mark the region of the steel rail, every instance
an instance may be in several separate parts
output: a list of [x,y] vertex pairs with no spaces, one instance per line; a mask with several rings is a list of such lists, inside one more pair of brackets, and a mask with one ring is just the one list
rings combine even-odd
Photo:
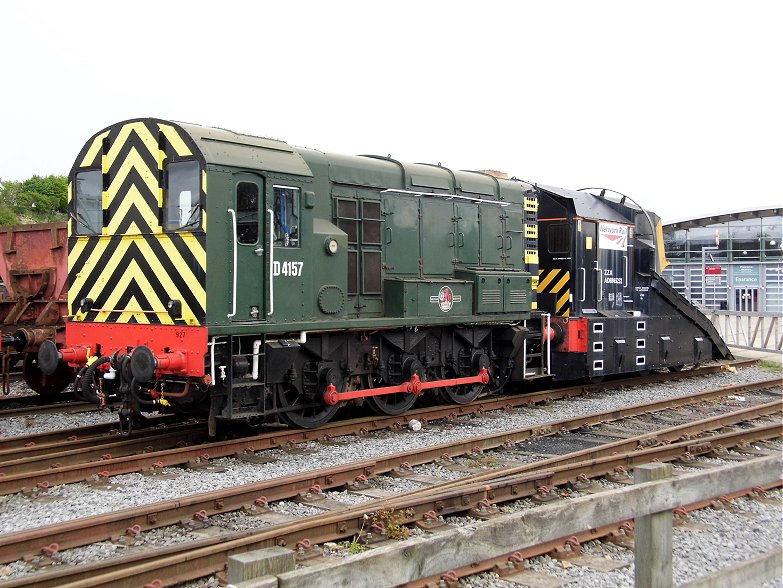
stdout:
[[[425,493],[382,499],[294,522],[267,527],[260,531],[246,531],[194,542],[185,546],[176,546],[91,564],[63,568],[3,583],[6,588],[34,585],[39,588],[58,587],[69,588],[141,586],[165,578],[165,585],[207,576],[223,570],[227,556],[272,546],[295,546],[298,542],[306,540],[313,544],[337,540],[361,533],[365,514],[391,510],[400,516],[400,524],[411,524],[424,519],[433,511],[442,516],[467,512],[476,508],[483,501],[494,503],[513,501],[536,494],[542,484],[553,486],[568,483],[587,469],[597,476],[615,471],[619,465],[632,466],[655,461],[669,461],[689,454],[694,449],[690,440],[674,444],[605,457],[600,460],[565,465],[548,471],[502,478],[445,489],[438,486]],[[775,424],[717,435],[712,438],[715,443],[727,447],[746,441],[753,442],[783,436],[783,424]]]
[[[562,398],[571,397],[604,389],[608,390],[619,387],[696,377],[715,373],[724,370],[726,366],[741,367],[755,364],[758,360],[740,360],[725,364],[702,366],[684,372],[652,374],[642,379],[638,377],[618,379],[601,385],[589,384],[571,386],[558,389],[530,392],[514,395],[482,398],[470,405],[450,405],[448,409],[444,406],[415,409],[406,412],[405,416],[389,417],[370,417],[368,421],[378,423],[377,429],[388,427],[388,423],[403,425],[403,419],[415,418],[424,422],[440,418],[456,418],[484,411],[523,405],[530,405]],[[94,425],[4,438],[0,438],[0,452],[34,444],[40,446],[90,437],[119,434],[117,422]],[[164,425],[175,420],[171,415],[149,417],[151,426]],[[338,423],[330,423],[318,430],[327,431],[327,435],[335,436],[340,431],[330,432],[330,428],[339,428],[344,423],[355,423],[355,420]],[[304,440],[309,440],[305,431]]]
[[[105,459],[100,461],[67,465],[55,468],[0,476],[0,496],[41,485],[47,487],[54,485],[77,482],[96,475],[105,477],[150,469],[177,465],[206,459],[231,456],[240,453],[275,448],[286,445],[318,440],[404,425],[398,416],[353,419],[330,423],[318,429],[304,430],[278,431],[240,439],[207,443],[197,446],[177,448],[164,451]],[[516,404],[523,405],[550,400],[553,392],[549,391],[483,401],[469,406],[440,406],[410,411],[405,418],[416,418],[424,422],[445,418],[456,418],[465,414],[501,409],[509,409]],[[570,397],[596,387],[576,386],[554,391],[556,398]],[[731,388],[736,391],[751,390],[753,386],[768,386],[780,385],[780,378]],[[712,392],[713,397],[725,395],[728,388],[722,388]],[[535,430],[534,435],[544,434],[548,431],[546,426]],[[638,405],[630,410],[642,406],[653,409],[655,405]],[[671,399],[660,402],[667,404],[676,402]],[[697,395],[682,398],[701,398]],[[618,415],[627,409],[619,409]]]
[[[612,538],[618,538],[620,542],[624,540],[633,542],[633,519],[626,521],[618,521],[614,524],[582,531],[477,562],[473,562],[469,565],[451,569],[443,573],[421,578],[398,586],[395,588],[426,588],[439,585],[440,581],[459,579],[490,571],[496,573],[502,578],[526,571],[523,565],[524,560],[543,555],[557,549],[565,550],[575,537],[579,544],[595,540],[612,541]],[[683,506],[676,510],[688,513],[709,507],[717,501],[724,501],[747,496],[759,497],[759,487],[754,487]],[[765,492],[776,486],[768,486],[760,489]]]
[[[3,452],[27,446],[36,445],[42,446],[88,438],[98,438],[104,436],[119,436],[120,433],[117,422],[110,422],[65,429],[59,429],[42,433],[36,433],[0,438],[0,451]],[[169,423],[176,422],[171,416],[157,416],[149,419],[150,426],[147,430],[160,426],[164,426]]]
[[[208,443],[191,447],[182,447],[139,455],[130,455],[93,462],[67,465],[58,468],[8,475],[0,478],[0,496],[40,485],[47,487],[81,481],[89,477],[99,475],[104,477],[140,471],[152,468],[159,468],[219,457],[227,457],[240,453],[275,448],[289,444],[355,434],[359,428],[363,431],[382,429],[401,425],[398,416],[385,418],[357,419],[335,422],[318,429],[310,430],[279,431],[252,437]],[[660,401],[651,405],[644,404],[615,410],[610,413],[614,418],[648,410],[655,410],[655,406],[678,406],[703,399],[717,397],[781,384],[781,378],[722,388],[705,393]],[[523,438],[550,433],[553,427],[570,426],[578,427],[597,423],[607,419],[606,413],[596,413],[579,419],[579,425],[566,425],[570,420],[524,429]],[[450,406],[418,410],[421,419],[427,413],[429,420],[450,416],[456,407]],[[482,402],[474,407],[474,411],[489,410],[508,407],[513,400],[504,397],[495,403]],[[520,403],[529,401],[525,398],[513,397]]]
[[[8,397],[0,400],[0,418],[7,418],[28,416],[34,416],[40,414],[73,413],[98,411],[101,409],[97,405],[82,401],[69,400],[64,397],[61,402],[52,402],[39,396],[22,396],[20,397]],[[19,403],[22,406],[18,406],[11,408],[6,408],[2,405]],[[71,399],[75,399],[74,395],[70,394]]]
[[[510,433],[506,432],[394,454],[388,456],[294,476],[269,480],[202,494],[197,494],[155,504],[153,508],[148,505],[0,536],[0,561],[7,562],[24,555],[34,556],[55,536],[59,549],[72,547],[122,534],[129,528],[147,530],[193,518],[195,513],[214,514],[250,507],[262,496],[269,501],[282,500],[306,493],[311,487],[333,488],[354,482],[357,477],[376,475],[398,469],[404,464],[415,465],[473,453],[477,448],[483,450],[500,447],[529,432],[530,428]],[[607,455],[636,451],[654,439],[657,443],[670,443],[681,438],[782,411],[783,401],[776,401],[649,433],[529,464],[502,468],[439,485],[443,489],[499,478],[524,474],[574,462],[590,462]],[[561,421],[562,426],[571,429],[582,427],[583,417]],[[597,413],[594,417],[606,418],[609,413]],[[559,427],[552,427],[553,432],[561,431]],[[410,494],[428,491],[424,489]]]
[[0,472],[7,476],[39,471],[71,465],[102,461],[123,456],[161,451],[185,444],[192,445],[199,444],[209,439],[208,432],[202,423],[190,424],[172,425],[166,428],[144,429],[128,437],[114,436],[106,440],[100,440],[87,438],[67,441],[52,445],[35,445],[12,450],[0,451]]

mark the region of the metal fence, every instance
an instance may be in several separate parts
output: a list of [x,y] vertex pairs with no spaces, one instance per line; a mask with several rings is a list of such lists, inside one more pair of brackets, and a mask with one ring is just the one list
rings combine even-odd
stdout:
[[737,347],[762,351],[783,351],[783,320],[779,313],[756,313],[750,312],[706,310],[702,309],[715,326],[727,345]]

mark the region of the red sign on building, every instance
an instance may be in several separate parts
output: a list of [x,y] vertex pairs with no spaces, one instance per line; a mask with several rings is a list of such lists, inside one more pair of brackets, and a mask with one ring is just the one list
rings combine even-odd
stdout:
[[720,275],[721,273],[721,266],[706,266],[705,269],[705,274],[708,275]]

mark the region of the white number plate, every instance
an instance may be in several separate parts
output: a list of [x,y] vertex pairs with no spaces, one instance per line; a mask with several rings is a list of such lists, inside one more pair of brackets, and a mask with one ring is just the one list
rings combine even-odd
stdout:
[[280,276],[295,277],[301,276],[303,273],[303,267],[304,263],[299,261],[286,261],[282,262],[278,261],[273,261],[273,276],[276,277]]

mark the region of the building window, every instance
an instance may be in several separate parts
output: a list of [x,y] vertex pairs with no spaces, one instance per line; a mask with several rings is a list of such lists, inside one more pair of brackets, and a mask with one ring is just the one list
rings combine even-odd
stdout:
[[686,230],[679,230],[665,233],[664,237],[664,244],[667,258],[672,261],[681,261],[685,259],[687,232]]
[[681,266],[671,266],[664,270],[664,275],[670,282],[673,288],[683,295],[687,297],[688,288],[686,286],[685,276],[686,268]]
[[707,262],[714,261],[720,259],[727,259],[728,241],[727,237],[728,230],[726,225],[713,225],[706,227],[695,227],[688,230],[687,241],[687,257],[689,261],[702,261],[702,251],[706,248],[704,252],[704,257]]
[[75,203],[72,230],[76,235],[93,235],[100,234],[102,226],[102,188],[103,182],[101,170],[90,170],[77,173],[75,179]]
[[783,313],[783,264],[777,264],[771,265],[765,268],[765,281],[766,287],[765,312]]
[[731,221],[729,224],[729,234],[731,239],[732,259],[737,262],[740,262],[760,259],[761,242],[761,223],[760,219],[756,218],[742,221]]
[[197,161],[182,161],[167,164],[165,169],[166,185],[164,196],[164,228],[168,231],[197,228],[200,224],[201,217],[200,194],[200,167]]
[[299,228],[300,202],[300,189],[294,187],[274,186],[274,245],[280,247],[299,247],[299,243],[300,232]]
[[783,257],[783,218],[779,217],[762,218],[762,246],[764,259],[778,261]]

